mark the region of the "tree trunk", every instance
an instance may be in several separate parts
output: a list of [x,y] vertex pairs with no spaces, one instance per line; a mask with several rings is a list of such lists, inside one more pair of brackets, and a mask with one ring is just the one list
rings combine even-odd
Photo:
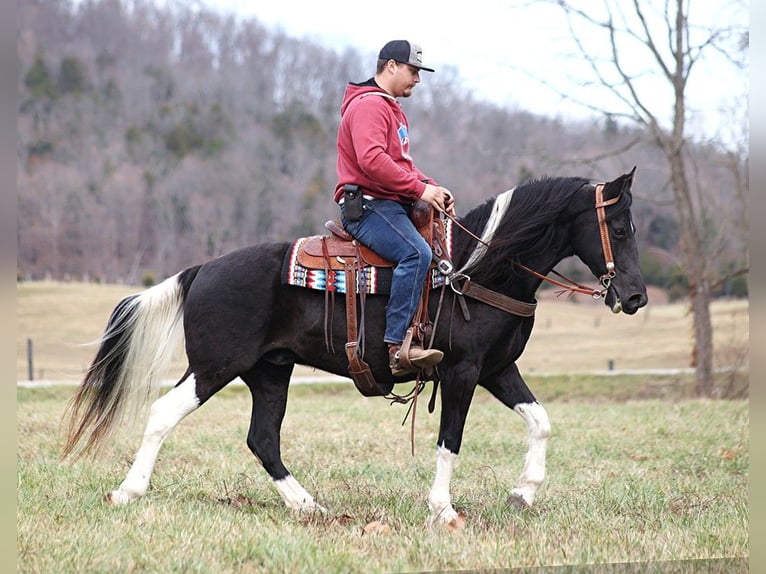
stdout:
[[695,368],[696,390],[697,395],[707,397],[712,396],[713,386],[713,352],[712,327],[710,314],[711,292],[711,283],[708,279],[706,250],[702,240],[686,175],[686,169],[682,149],[682,138],[676,137],[664,142],[670,165],[673,193],[679,219],[683,265],[689,281],[691,310],[693,315],[693,352],[690,364]]
[[692,363],[695,368],[696,392],[698,396],[711,396],[713,388],[712,369],[713,346],[712,341],[712,327],[710,315],[711,283],[708,279],[708,267],[707,250],[702,238],[701,219],[697,215],[688,180],[684,157],[686,105],[685,90],[689,69],[687,17],[685,13],[683,0],[676,0],[675,39],[673,54],[674,66],[671,80],[675,94],[672,134],[665,141],[665,147],[670,166],[674,199],[680,223],[682,257],[689,282],[694,331],[694,345]]
[[695,390],[698,397],[711,397],[714,389],[713,368],[712,356],[713,352],[712,329],[710,310],[711,295],[709,287],[703,283],[690,291],[693,318],[694,342]]

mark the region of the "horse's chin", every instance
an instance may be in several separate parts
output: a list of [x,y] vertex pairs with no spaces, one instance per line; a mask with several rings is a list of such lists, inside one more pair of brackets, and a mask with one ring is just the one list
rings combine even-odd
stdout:
[[615,315],[623,311],[622,303],[619,297],[615,291],[613,287],[610,287],[607,292],[605,299],[605,303],[611,310]]

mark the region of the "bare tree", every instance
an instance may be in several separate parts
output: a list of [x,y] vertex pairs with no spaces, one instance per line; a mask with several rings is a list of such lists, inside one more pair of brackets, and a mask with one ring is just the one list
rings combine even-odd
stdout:
[[[591,110],[615,119],[624,118],[641,126],[661,149],[667,161],[671,189],[680,229],[680,256],[688,284],[693,323],[694,348],[692,361],[696,374],[696,392],[702,396],[710,396],[714,392],[712,331],[710,305],[714,287],[720,280],[715,253],[717,248],[709,239],[710,223],[717,217],[691,182],[688,146],[691,140],[686,126],[690,112],[687,89],[693,72],[704,74],[706,65],[713,56],[721,57],[734,66],[745,65],[737,60],[746,58],[747,31],[741,27],[717,25],[707,28],[696,25],[690,15],[692,3],[688,0],[667,0],[663,3],[635,0],[624,2],[605,0],[599,4],[553,0],[565,13],[577,54],[588,67],[589,87],[611,98],[609,108],[588,102],[582,102]],[[664,91],[670,98],[657,99],[657,91]],[[700,10],[708,10],[700,3]]]

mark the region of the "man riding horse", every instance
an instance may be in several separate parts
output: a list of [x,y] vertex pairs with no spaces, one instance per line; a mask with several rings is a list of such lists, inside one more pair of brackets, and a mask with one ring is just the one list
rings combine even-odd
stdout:
[[384,341],[389,347],[389,365],[394,375],[433,366],[443,360],[442,350],[426,349],[414,342],[403,345],[407,330],[417,310],[425,280],[432,260],[432,249],[411,221],[410,212],[415,201],[422,200],[437,209],[454,216],[454,202],[451,192],[420,172],[411,158],[408,120],[396,98],[409,97],[420,79],[420,70],[435,71],[422,65],[422,52],[419,46],[404,40],[395,40],[387,43],[380,51],[375,75],[363,83],[348,83],[341,106],[341,120],[338,133],[337,184],[333,199],[340,204],[342,226],[357,240],[395,264],[387,307]]

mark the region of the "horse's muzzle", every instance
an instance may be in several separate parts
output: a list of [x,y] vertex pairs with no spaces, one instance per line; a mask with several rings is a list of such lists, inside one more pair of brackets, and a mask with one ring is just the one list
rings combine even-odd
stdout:
[[635,314],[639,309],[648,303],[648,299],[645,288],[635,292],[626,298],[621,297],[615,287],[611,285],[608,290],[605,299],[605,304],[611,309],[613,313],[618,313],[623,312],[629,315]]

